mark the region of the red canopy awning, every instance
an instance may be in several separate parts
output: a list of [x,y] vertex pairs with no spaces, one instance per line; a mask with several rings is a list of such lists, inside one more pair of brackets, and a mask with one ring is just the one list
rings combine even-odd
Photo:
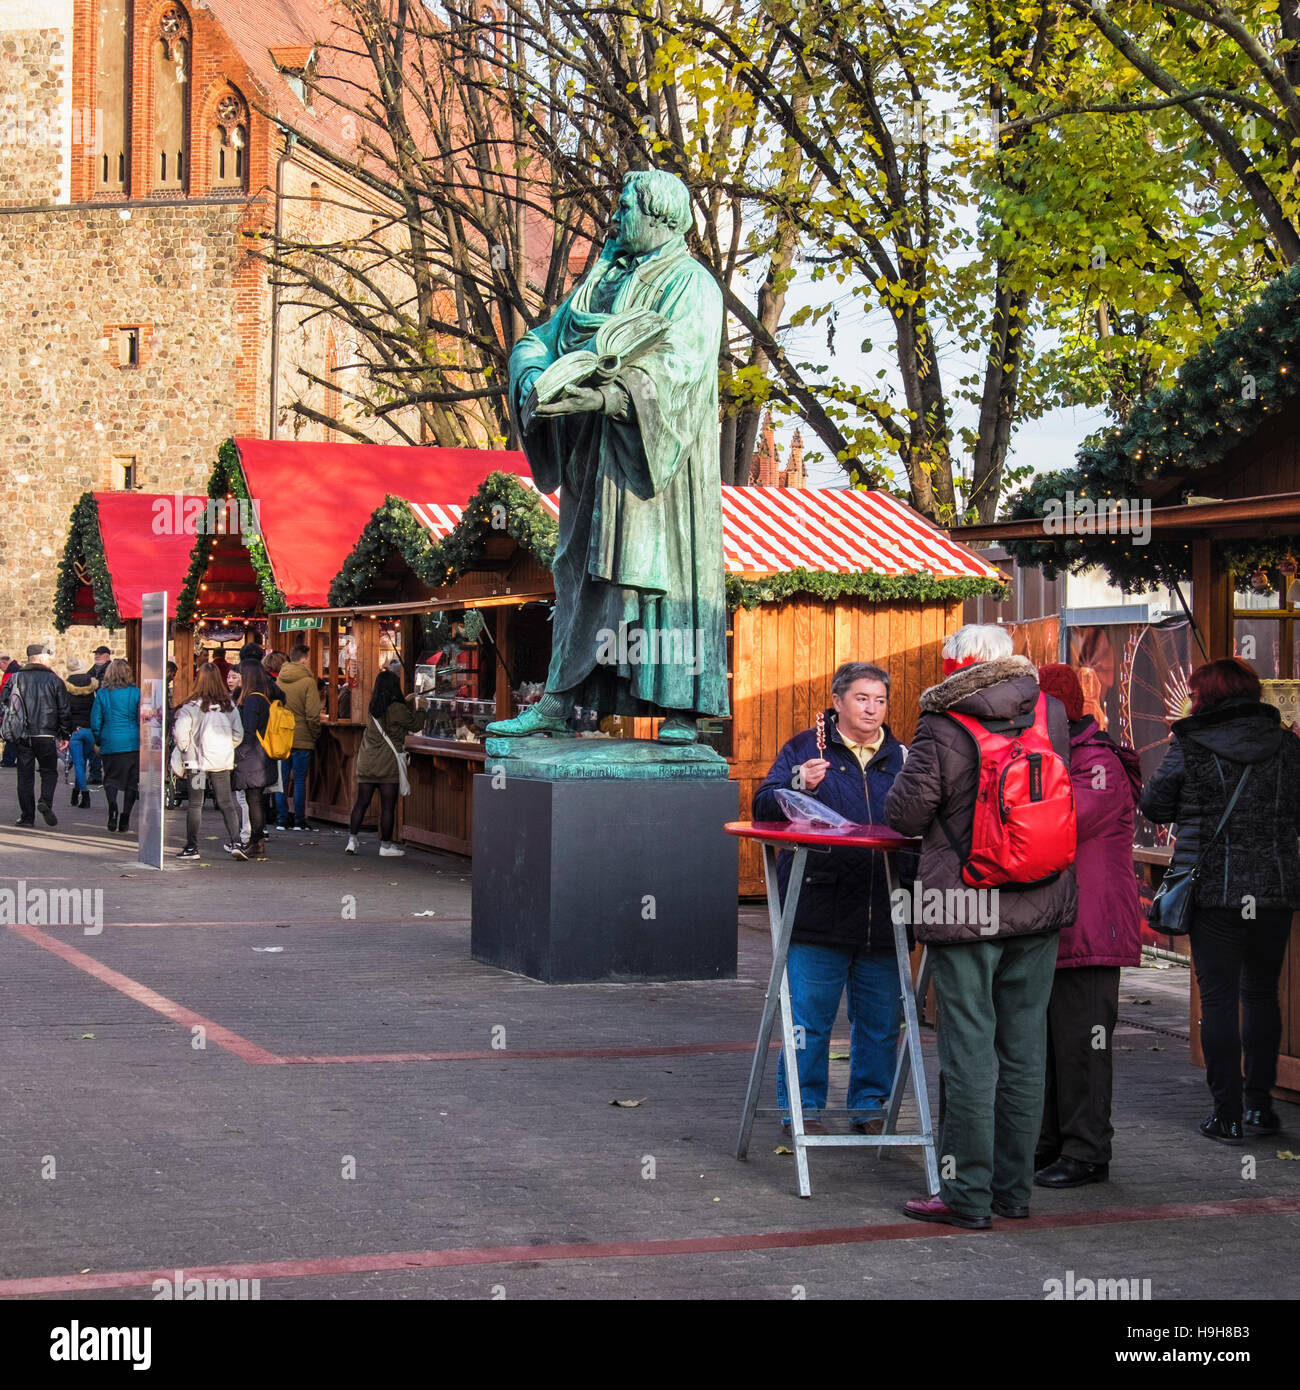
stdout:
[[[168,596],[168,617],[175,617],[177,599],[188,570],[195,539],[193,521],[194,507],[206,505],[207,498],[192,498],[182,495],[155,495],[126,491],[94,493],[99,519],[101,539],[118,613],[123,620],[141,618],[143,593],[165,591]],[[92,610],[83,620],[92,624],[99,621]],[[187,509],[190,519],[187,531]]]
[[236,439],[236,445],[250,498],[255,502],[261,533],[276,581],[289,607],[325,607],[330,587],[370,517],[388,494],[419,502],[463,506],[492,471],[505,471],[531,479],[524,454],[514,451]]

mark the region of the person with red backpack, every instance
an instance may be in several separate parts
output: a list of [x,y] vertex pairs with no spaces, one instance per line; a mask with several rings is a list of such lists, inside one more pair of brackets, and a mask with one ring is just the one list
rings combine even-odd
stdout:
[[1068,717],[1071,748],[1070,770],[1076,802],[1078,847],[1075,869],[1079,900],[1078,916],[1060,934],[1056,969],[1048,1011],[1046,1091],[1043,1120],[1035,1161],[1035,1185],[1049,1188],[1074,1187],[1108,1180],[1111,1153],[1112,1039],[1117,1019],[1121,968],[1141,963],[1141,911],[1133,860],[1134,818],[1143,783],[1138,756],[1133,749],[1116,744],[1086,712],[1079,674],[1067,665],[1053,664],[1039,668],[1040,689],[1060,700]]
[[1033,662],[1012,654],[1011,636],[997,626],[962,627],[944,646],[945,680],[921,694],[921,715],[907,761],[890,789],[885,808],[887,824],[904,835],[923,837],[914,901],[941,904],[913,921],[916,936],[928,949],[938,1005],[940,1193],[907,1202],[903,1212],[915,1219],[981,1231],[991,1228],[991,1213],[1008,1218],[1028,1217],[1043,1103],[1046,1056],[1046,1013],[1053,982],[1059,930],[1076,916],[1074,800],[1069,771],[1070,744],[1066,714],[1059,702],[1041,693]]

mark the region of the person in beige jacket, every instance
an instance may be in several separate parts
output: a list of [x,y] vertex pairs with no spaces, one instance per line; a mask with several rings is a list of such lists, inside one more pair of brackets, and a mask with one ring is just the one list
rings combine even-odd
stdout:
[[[312,755],[320,733],[322,708],[316,678],[309,665],[309,648],[300,642],[290,649],[289,658],[275,678],[283,693],[285,705],[295,720],[291,757],[281,761],[280,772],[282,791],[276,794],[279,830],[307,831],[306,802]],[[293,783],[293,807],[289,805],[287,793],[291,774]]]

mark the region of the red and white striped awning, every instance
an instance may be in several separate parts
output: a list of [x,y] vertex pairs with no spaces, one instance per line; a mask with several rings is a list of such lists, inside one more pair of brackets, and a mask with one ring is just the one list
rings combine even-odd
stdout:
[[[905,505],[885,493],[837,489],[722,486],[724,565],[728,573],[759,574],[786,572],[798,568],[822,572],[897,575],[927,573],[937,577],[987,577],[993,570]],[[412,513],[436,540],[447,536],[462,519],[463,505],[411,502]],[[557,495],[541,495],[542,504],[552,516],[559,517]]]
[[843,489],[723,486],[722,494],[725,567],[729,573],[778,573],[798,568],[837,573],[869,572],[886,575],[928,573],[937,577],[985,578],[995,571],[907,506],[884,492]]
[[[464,506],[444,503],[423,503],[409,502],[409,506],[417,521],[428,530],[435,540],[440,540],[450,533],[459,523],[463,516]],[[556,495],[541,494],[540,499],[543,506],[553,517],[558,519],[559,511]],[[520,476],[519,481],[529,488],[536,487],[529,479]]]

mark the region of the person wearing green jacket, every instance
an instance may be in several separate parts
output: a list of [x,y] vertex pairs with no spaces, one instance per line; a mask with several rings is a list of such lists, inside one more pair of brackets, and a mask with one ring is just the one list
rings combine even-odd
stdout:
[[[291,757],[282,760],[280,766],[282,791],[276,794],[277,829],[307,831],[306,802],[312,755],[320,732],[321,701],[315,676],[310,667],[310,648],[300,643],[290,648],[288,659],[275,677],[283,693],[284,704],[295,720]],[[287,795],[291,775],[293,784],[293,803],[291,808]]]
[[398,791],[405,791],[405,770],[403,745],[406,735],[416,730],[420,721],[409,703],[413,695],[403,696],[399,676],[386,668],[377,676],[356,764],[357,792],[350,817],[347,853],[356,854],[361,824],[377,791],[380,802],[380,855],[386,857],[402,856],[405,851],[393,842]]

